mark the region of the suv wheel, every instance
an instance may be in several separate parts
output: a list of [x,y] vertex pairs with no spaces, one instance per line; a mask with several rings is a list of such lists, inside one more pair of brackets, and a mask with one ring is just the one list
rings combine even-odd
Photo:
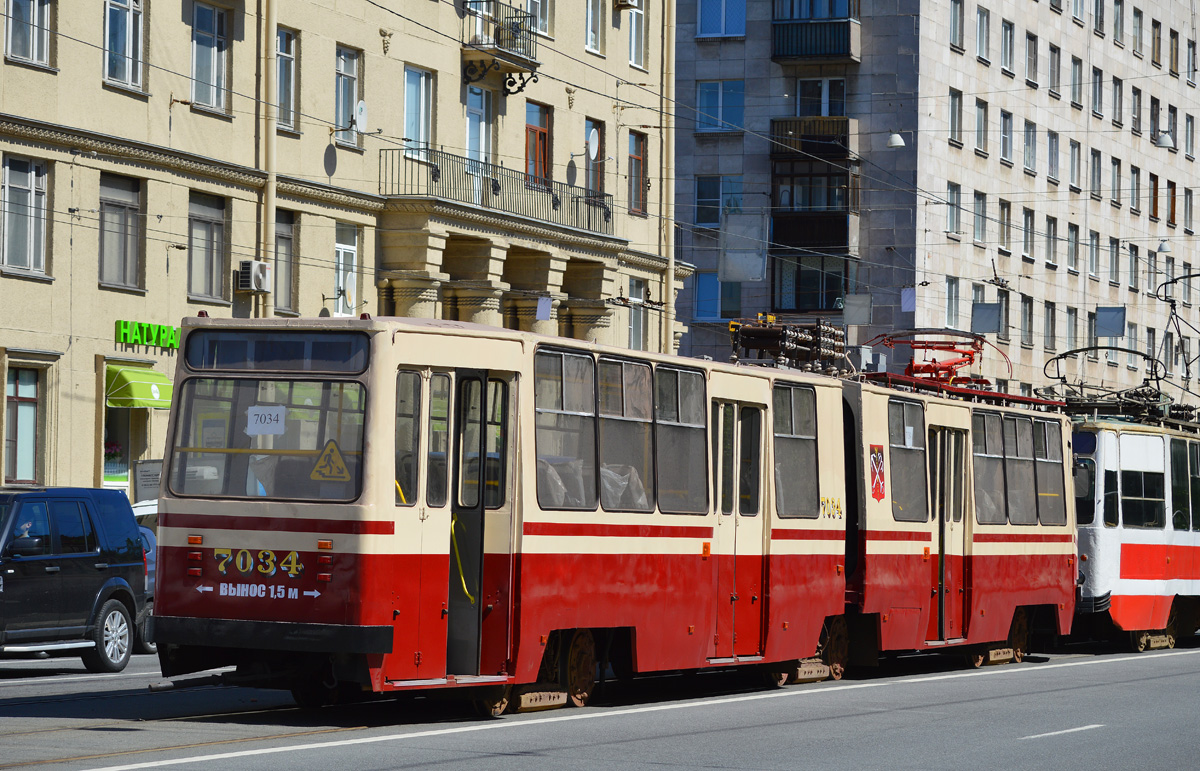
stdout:
[[83,664],[90,672],[118,672],[123,670],[129,661],[133,639],[133,631],[128,612],[121,602],[110,599],[102,606],[92,637],[96,645],[95,649],[89,650],[82,655]]

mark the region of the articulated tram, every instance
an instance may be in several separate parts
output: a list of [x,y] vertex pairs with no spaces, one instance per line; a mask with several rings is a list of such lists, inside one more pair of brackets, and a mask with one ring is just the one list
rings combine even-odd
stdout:
[[1075,497],[1066,493],[1071,480],[1070,421],[1045,402],[901,378],[878,381],[826,374],[843,356],[826,326],[795,333],[764,323],[758,331],[809,357],[809,367],[735,365],[638,352],[451,321],[411,319],[185,320],[161,495],[155,637],[166,677],[235,665],[237,682],[290,689],[302,703],[321,703],[346,693],[455,688],[492,710],[586,703],[599,675],[754,666],[778,682],[840,674],[845,665],[897,650],[955,650],[978,662],[1020,657],[1033,622],[1067,633],[1075,602]]

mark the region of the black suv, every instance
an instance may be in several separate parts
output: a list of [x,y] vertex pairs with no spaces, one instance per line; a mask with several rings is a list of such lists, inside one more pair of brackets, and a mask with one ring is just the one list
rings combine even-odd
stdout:
[[128,499],[122,491],[78,488],[50,488],[42,489],[0,490],[0,656],[78,650],[87,669],[94,672],[118,672],[126,667],[134,640],[134,627],[144,613],[146,565],[142,542]]

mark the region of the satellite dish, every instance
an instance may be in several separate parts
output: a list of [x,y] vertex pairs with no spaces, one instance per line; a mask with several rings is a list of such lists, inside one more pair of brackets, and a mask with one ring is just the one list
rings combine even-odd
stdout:
[[590,160],[595,161],[598,155],[600,141],[598,131],[596,128],[592,128],[588,136],[586,144],[587,154]]
[[354,124],[357,129],[362,132],[366,132],[368,113],[366,104],[364,100],[359,100],[356,106]]

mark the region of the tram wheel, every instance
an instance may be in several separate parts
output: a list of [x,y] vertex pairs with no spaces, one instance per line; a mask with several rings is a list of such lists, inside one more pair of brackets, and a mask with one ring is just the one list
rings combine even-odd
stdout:
[[1150,635],[1148,631],[1142,630],[1136,630],[1130,633],[1130,643],[1131,647],[1134,652],[1144,652],[1148,647]]
[[776,688],[781,688],[790,683],[796,672],[797,666],[793,666],[786,669],[768,669],[763,671],[763,676],[764,680],[769,687]]
[[987,659],[987,651],[975,651],[965,654],[967,665],[973,668],[981,668]]
[[473,704],[477,713],[482,717],[500,717],[508,710],[512,691],[511,686],[506,685],[501,688],[492,690],[485,696],[474,700]]
[[1008,641],[1013,651],[1013,661],[1019,663],[1023,660],[1028,650],[1029,634],[1028,619],[1024,608],[1018,608],[1014,613]]
[[849,635],[845,617],[840,616],[827,623],[823,632],[823,638],[819,653],[822,660],[830,669],[830,680],[841,680],[844,676],[849,657]]
[[563,657],[561,683],[566,691],[569,704],[579,707],[586,706],[595,688],[596,682],[596,654],[594,637],[589,629],[581,629],[575,631]]

